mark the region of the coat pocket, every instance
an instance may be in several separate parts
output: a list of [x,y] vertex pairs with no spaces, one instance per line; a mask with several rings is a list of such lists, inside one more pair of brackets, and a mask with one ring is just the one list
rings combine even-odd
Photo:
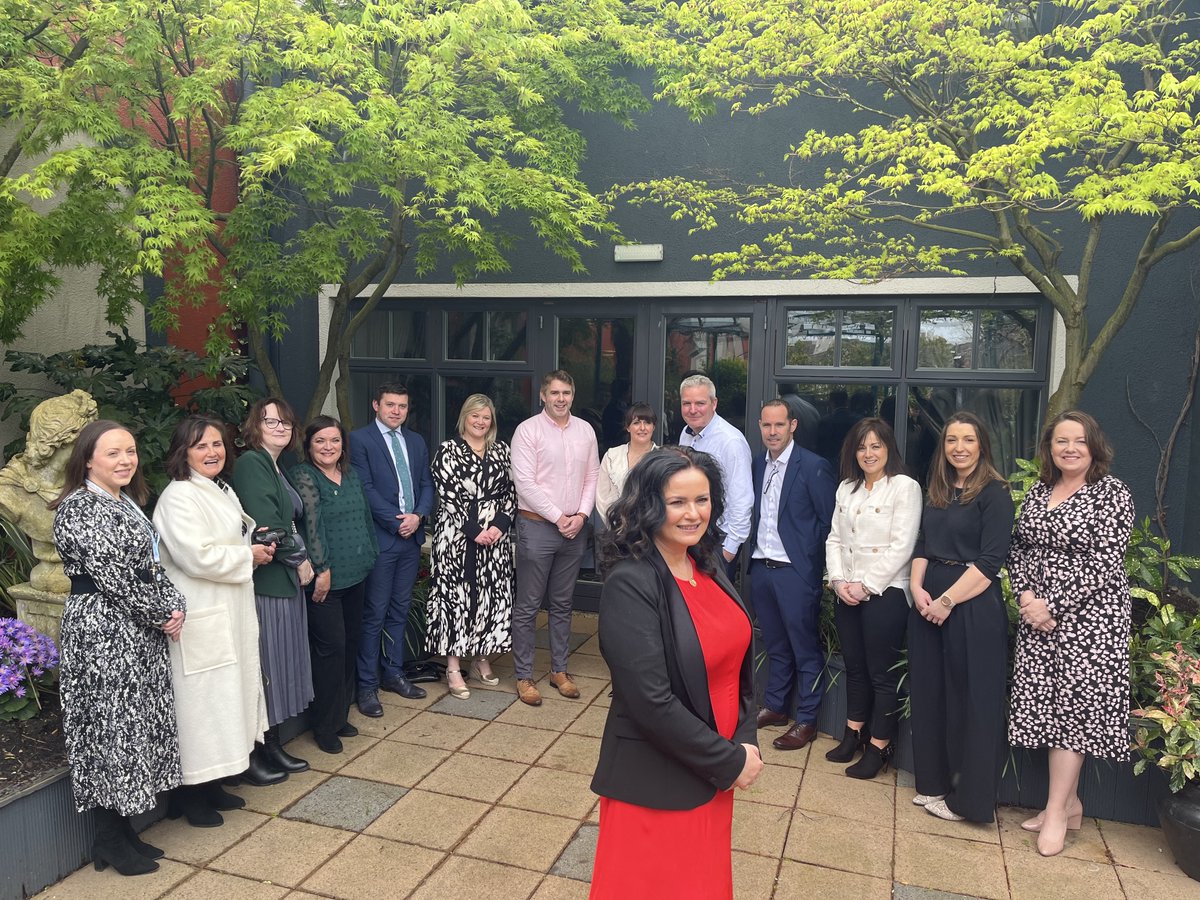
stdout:
[[185,675],[191,675],[235,664],[237,659],[229,613],[224,607],[214,607],[188,613],[181,635],[180,644],[182,669]]

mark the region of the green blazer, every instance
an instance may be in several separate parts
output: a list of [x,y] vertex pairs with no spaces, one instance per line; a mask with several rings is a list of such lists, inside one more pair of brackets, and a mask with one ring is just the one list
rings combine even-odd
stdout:
[[[293,502],[270,456],[264,449],[246,451],[236,461],[233,474],[233,486],[246,513],[254,519],[257,527],[291,529],[293,522]],[[299,580],[295,571],[279,562],[272,562],[254,569],[253,580],[256,594],[274,597],[296,597],[299,591]]]

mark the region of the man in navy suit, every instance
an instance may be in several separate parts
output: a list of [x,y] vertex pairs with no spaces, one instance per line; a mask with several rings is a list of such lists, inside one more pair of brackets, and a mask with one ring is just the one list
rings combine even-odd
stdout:
[[794,709],[794,725],[772,743],[779,750],[801,749],[816,737],[816,720],[823,692],[821,677],[823,666],[818,627],[824,574],[825,544],[834,510],[837,481],[830,463],[798,445],[792,438],[798,424],[784,399],[774,399],[764,404],[758,421],[766,453],[756,456],[751,465],[754,494],[752,528],[748,543],[753,548],[749,569],[750,595],[769,656],[769,672],[764,704],[757,717],[758,727],[789,723],[789,710]]
[[364,487],[374,523],[380,552],[374,567],[366,579],[363,616],[357,666],[357,706],[365,716],[378,717],[384,714],[378,698],[379,689],[395,692],[408,699],[422,699],[427,693],[404,676],[404,635],[425,534],[424,525],[434,506],[434,493],[427,446],[422,437],[402,427],[408,415],[410,402],[407,386],[387,382],[377,389],[373,406],[377,418],[350,434],[350,460]]

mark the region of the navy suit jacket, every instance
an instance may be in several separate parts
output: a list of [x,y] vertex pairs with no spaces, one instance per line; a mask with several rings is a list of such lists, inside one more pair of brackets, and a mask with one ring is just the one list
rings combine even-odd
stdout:
[[[403,539],[398,534],[400,508],[398,503],[399,484],[391,449],[374,418],[369,424],[352,432],[349,437],[350,461],[362,484],[377,532],[380,552],[390,549]],[[432,513],[435,497],[427,446],[423,438],[402,427],[400,431],[405,444],[415,499],[414,507],[408,511],[420,515],[424,521],[412,537],[418,547],[424,542],[425,534],[424,522]]]
[[[810,588],[819,593],[824,578],[825,547],[835,506],[837,482],[832,466],[825,459],[793,442],[791,455],[783,477],[780,499],[778,529],[781,541],[792,566]],[[751,554],[755,550],[762,503],[763,484],[767,461],[766,453],[759,453],[752,460],[752,479],[754,494],[752,526],[748,544]]]

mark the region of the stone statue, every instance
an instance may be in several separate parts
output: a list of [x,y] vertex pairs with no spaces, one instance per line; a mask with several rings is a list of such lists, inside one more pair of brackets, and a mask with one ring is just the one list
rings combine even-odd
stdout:
[[32,572],[29,584],[16,587],[10,592],[21,601],[23,594],[64,596],[70,592],[70,582],[64,573],[61,560],[54,546],[52,529],[54,514],[46,505],[58,497],[64,484],[65,468],[76,439],[83,427],[98,417],[96,402],[86,391],[74,390],[69,394],[49,399],[41,403],[32,411],[26,449],[0,469],[0,513],[16,525],[30,537],[34,555],[38,561]]

